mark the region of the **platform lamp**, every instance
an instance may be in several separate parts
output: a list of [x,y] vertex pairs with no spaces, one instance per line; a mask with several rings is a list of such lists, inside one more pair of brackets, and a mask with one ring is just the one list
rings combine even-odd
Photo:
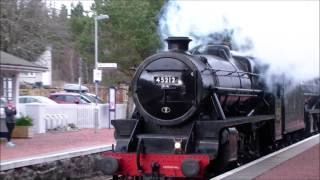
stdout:
[[102,77],[101,71],[98,70],[98,20],[110,19],[108,15],[98,15],[94,17],[95,31],[95,65],[94,74],[95,92],[96,96],[95,101],[95,133],[99,132],[98,131],[98,111],[97,102],[98,96],[97,98],[98,90],[98,82],[101,81],[101,75]]

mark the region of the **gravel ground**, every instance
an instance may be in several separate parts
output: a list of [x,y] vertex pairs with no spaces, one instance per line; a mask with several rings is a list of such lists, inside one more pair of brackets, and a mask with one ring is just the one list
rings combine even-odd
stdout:
[[107,180],[111,179],[111,176],[104,176],[98,175],[100,176],[97,176],[89,178],[83,179],[86,180]]

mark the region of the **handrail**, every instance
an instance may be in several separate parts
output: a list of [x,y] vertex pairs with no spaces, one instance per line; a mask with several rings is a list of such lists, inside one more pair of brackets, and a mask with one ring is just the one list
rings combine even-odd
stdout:
[[256,89],[249,89],[237,88],[221,87],[215,87],[213,88],[219,92],[223,92],[225,91],[229,92],[244,93],[262,93],[263,91],[264,90]]
[[208,67],[205,68],[205,69],[200,72],[203,72],[207,70],[209,70],[213,72],[213,73],[220,72],[227,72],[229,73],[223,76],[228,76],[232,74],[236,73],[240,76],[248,75],[255,76],[261,76],[263,75],[249,72],[239,71],[238,70],[232,71],[230,70],[216,69]]
[[170,71],[179,72],[184,71],[188,71],[188,69],[184,69],[186,68],[182,69],[145,69],[146,72],[155,72]]

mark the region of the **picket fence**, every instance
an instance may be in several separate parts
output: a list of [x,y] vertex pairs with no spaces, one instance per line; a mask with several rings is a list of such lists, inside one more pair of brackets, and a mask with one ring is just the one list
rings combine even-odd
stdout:
[[[33,129],[35,133],[44,133],[52,129],[59,127],[66,127],[72,124],[79,128],[96,128],[94,127],[103,128],[113,128],[110,122],[110,119],[122,119],[126,118],[126,104],[117,104],[116,107],[115,113],[109,111],[109,104],[98,104],[97,106],[94,104],[30,104],[19,104],[19,112],[20,116],[30,116],[33,120]],[[95,117],[97,112],[98,117],[96,122]]]

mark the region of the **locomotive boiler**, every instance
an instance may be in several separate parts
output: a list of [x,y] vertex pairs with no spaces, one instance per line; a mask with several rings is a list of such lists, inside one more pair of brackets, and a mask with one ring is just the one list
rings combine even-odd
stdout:
[[267,90],[263,75],[261,75],[259,64],[251,57],[233,55],[228,47],[223,45],[201,45],[191,50],[188,49],[188,45],[191,40],[186,37],[168,37],[168,51],[155,54],[144,60],[137,70],[132,82],[133,97],[136,107],[131,119],[112,120],[115,131],[116,144],[112,152],[106,152],[103,159],[96,164],[105,174],[112,175],[114,179],[124,178],[157,179],[191,178],[198,179],[205,179],[213,176],[234,164],[244,162],[248,159],[256,158],[269,151],[278,143],[296,133],[306,132],[311,133],[318,131],[319,125],[319,92],[316,85],[310,84],[307,92],[300,86],[293,89],[285,83]]

